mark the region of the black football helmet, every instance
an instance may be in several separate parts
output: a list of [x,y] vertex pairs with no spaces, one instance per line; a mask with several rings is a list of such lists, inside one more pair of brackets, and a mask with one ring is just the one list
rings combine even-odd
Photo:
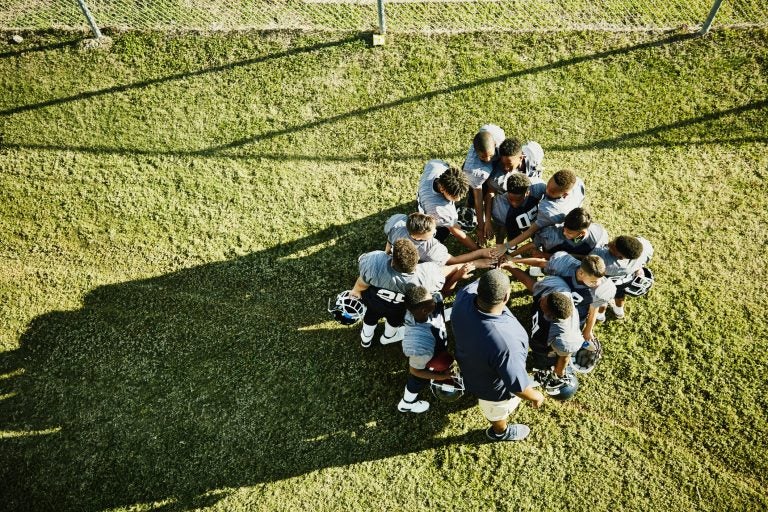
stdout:
[[653,274],[649,268],[643,267],[644,276],[636,276],[625,290],[626,294],[634,297],[638,297],[646,295],[655,282]]

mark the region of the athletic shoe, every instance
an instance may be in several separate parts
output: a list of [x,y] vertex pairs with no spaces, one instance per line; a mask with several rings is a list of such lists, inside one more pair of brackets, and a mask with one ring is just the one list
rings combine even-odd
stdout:
[[610,304],[611,309],[616,319],[621,320],[625,318],[625,313],[624,308],[622,305],[621,307],[617,306],[616,305],[614,301],[611,301]]
[[374,335],[373,331],[370,336],[366,336],[363,330],[362,329],[360,333],[361,341],[361,346],[364,348],[368,348],[371,346]]
[[395,343],[402,341],[404,337],[404,327],[399,327],[396,331],[393,336],[387,337],[384,333],[380,338],[380,344],[385,345]]
[[596,321],[603,323],[606,321],[606,313],[604,312],[600,313],[599,312],[596,316]]
[[419,414],[424,412],[428,410],[430,406],[429,402],[421,400],[412,402],[407,402],[403,399],[401,399],[397,406],[398,411],[405,413],[408,412]]
[[521,424],[508,424],[506,430],[501,434],[497,434],[491,426],[485,432],[488,439],[494,442],[505,441],[519,441],[524,439],[530,434],[530,429],[527,425]]

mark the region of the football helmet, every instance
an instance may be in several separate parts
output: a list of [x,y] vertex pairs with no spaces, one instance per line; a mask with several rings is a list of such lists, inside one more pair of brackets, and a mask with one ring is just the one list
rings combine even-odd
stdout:
[[546,394],[552,398],[558,400],[563,401],[571,399],[576,393],[579,387],[579,381],[575,374],[566,372],[566,375],[562,377],[557,376],[552,370],[541,370],[534,373],[534,380],[541,385]]
[[462,206],[457,209],[458,219],[458,223],[461,228],[466,232],[470,232],[474,230],[477,226],[477,219],[475,210],[471,207],[467,206]]
[[335,320],[344,325],[353,325],[363,318],[366,311],[366,307],[360,299],[351,295],[351,289],[340,293],[336,296],[335,301],[332,306],[331,301],[334,299],[329,299],[328,304],[328,312],[332,314]]
[[573,355],[571,357],[571,366],[576,373],[589,373],[594,370],[595,367],[602,357],[603,353],[601,345],[597,338],[594,338],[589,341],[585,341],[581,348]]
[[636,276],[625,290],[625,294],[635,297],[639,297],[647,294],[655,282],[653,274],[649,268],[643,267],[644,276]]
[[446,351],[440,351],[427,364],[427,369],[431,371],[442,372],[450,370],[453,378],[439,381],[433,380],[430,381],[430,388],[434,396],[441,401],[450,402],[456,401],[463,396],[465,388],[464,383],[453,357]]
[[544,156],[543,149],[539,143],[534,141],[529,141],[522,146],[522,151],[525,157],[526,167],[526,174],[530,177],[540,178],[544,168],[542,164]]

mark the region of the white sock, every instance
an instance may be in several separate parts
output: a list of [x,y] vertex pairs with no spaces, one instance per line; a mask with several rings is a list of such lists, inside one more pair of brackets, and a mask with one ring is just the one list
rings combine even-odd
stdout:
[[385,337],[390,338],[394,336],[397,332],[398,328],[392,326],[385,321],[385,325],[384,334]]
[[403,400],[408,403],[411,403],[415,401],[418,396],[418,393],[413,393],[408,390],[407,386],[406,386],[403,397]]
[[376,326],[377,325],[370,325],[363,323],[362,331],[365,336],[369,337],[373,336]]

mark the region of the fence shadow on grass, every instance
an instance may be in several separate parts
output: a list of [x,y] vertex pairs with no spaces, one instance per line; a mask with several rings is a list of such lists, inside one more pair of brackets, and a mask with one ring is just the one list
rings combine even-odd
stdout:
[[443,437],[448,413],[472,406],[470,399],[451,405],[438,403],[425,415],[402,415],[395,410],[405,382],[406,363],[398,345],[361,349],[357,329],[337,326],[325,311],[327,298],[355,282],[357,254],[376,248],[370,245],[389,214],[409,211],[414,204],[405,204],[342,226],[334,226],[303,239],[228,261],[207,264],[148,279],[100,286],[86,295],[81,308],[73,311],[54,311],[34,319],[22,337],[19,349],[1,357],[0,430],[7,432],[0,442],[0,485],[6,510],[92,510],[159,502],[159,510],[184,510],[212,504],[228,495],[226,489],[271,482],[322,469],[436,449],[435,464],[450,444],[483,442],[478,431]]

